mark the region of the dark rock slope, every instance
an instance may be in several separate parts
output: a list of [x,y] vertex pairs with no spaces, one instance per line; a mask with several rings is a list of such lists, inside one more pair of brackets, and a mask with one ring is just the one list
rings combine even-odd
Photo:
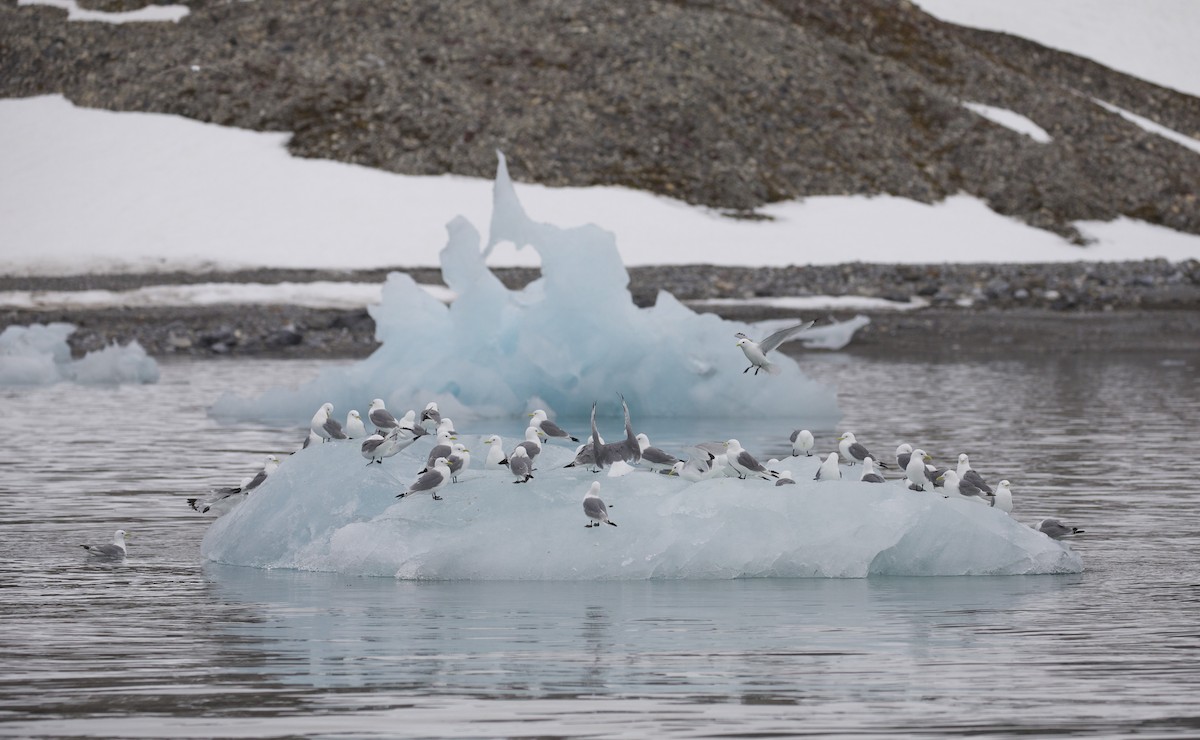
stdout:
[[[705,2],[550,0],[379,1],[349,0],[184,0],[192,12],[179,23],[67,23],[60,9],[0,2],[0,97],[63,93],[79,105],[177,114],[236,127],[295,132],[290,147],[297,155],[337,159],[403,173],[491,176],[497,148],[506,151],[515,178],[553,185],[615,184],[648,190],[749,217],[764,203],[820,194],[889,193],[930,202],[960,191],[980,197],[997,211],[1078,240],[1071,221],[1128,216],[1200,234],[1200,155],[1140,129],[1092,102],[1097,97],[1188,134],[1200,137],[1200,101],[1017,38],[943,24],[903,0],[709,0]],[[1031,118],[1054,138],[1045,145],[979,117],[959,104],[965,100],[1008,108]],[[141,6],[145,0],[92,0],[84,6],[112,10]]]

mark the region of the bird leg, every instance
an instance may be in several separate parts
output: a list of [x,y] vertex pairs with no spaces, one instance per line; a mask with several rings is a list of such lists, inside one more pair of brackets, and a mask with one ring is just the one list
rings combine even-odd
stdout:
[[435,492],[432,497],[433,499],[438,501],[443,500],[443,497],[438,496]]

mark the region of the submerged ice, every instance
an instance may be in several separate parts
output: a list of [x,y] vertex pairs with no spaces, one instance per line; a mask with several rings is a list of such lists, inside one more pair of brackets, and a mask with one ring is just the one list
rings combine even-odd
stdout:
[[[429,444],[417,444],[381,465],[364,465],[356,441],[315,444],[291,456],[244,503],[213,523],[201,546],[204,556],[217,562],[266,568],[286,568],[412,579],[577,580],[772,577],[864,577],[874,575],[995,575],[1079,572],[1082,561],[1067,547],[994,508],[932,492],[910,492],[902,479],[878,485],[851,480],[813,482],[819,457],[787,460],[797,485],[776,486],[769,480],[717,477],[696,482],[641,470],[617,478],[563,466],[574,456],[570,447],[545,445],[532,481],[516,485],[507,470],[485,469],[479,461],[441,492],[440,502],[424,495],[398,499],[423,464]],[[582,500],[595,480],[615,527],[588,528]],[[475,451],[485,448],[477,438],[466,444]]]
[[[757,333],[744,324],[694,312],[666,292],[659,293],[655,306],[641,309],[634,304],[613,235],[593,224],[568,229],[533,221],[523,212],[501,157],[494,189],[494,208],[487,245],[482,244],[479,232],[461,216],[448,224],[449,239],[440,256],[443,279],[456,296],[450,306],[436,300],[404,273],[392,273],[383,287],[382,304],[371,308],[380,347],[372,356],[349,367],[330,370],[300,389],[275,388],[256,398],[222,397],[210,411],[215,417],[229,419],[306,419],[318,405],[329,400],[339,409],[356,408],[364,398],[382,397],[390,409],[421,408],[432,399],[455,418],[502,417],[542,407],[561,417],[585,417],[593,401],[622,393],[643,417],[783,416],[815,426],[832,426],[838,415],[833,391],[804,376],[795,362],[778,351],[772,359],[783,369],[781,377],[749,379],[741,374],[746,363],[733,338],[738,331]],[[505,242],[539,253],[542,276],[520,290],[509,290],[485,265],[492,248]]]
[[24,326],[9,326],[0,333],[0,386],[31,385],[42,385],[68,381],[91,385],[102,385],[128,383],[153,383],[158,381],[159,371],[157,364],[135,340],[124,346],[114,344],[88,353],[80,359],[73,359],[67,340],[77,327],[67,322]]

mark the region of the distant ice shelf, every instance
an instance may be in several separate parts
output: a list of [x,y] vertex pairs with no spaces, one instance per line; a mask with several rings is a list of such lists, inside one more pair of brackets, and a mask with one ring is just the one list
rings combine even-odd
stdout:
[[124,383],[156,383],[159,378],[159,369],[157,364],[135,340],[124,346],[115,344],[90,352],[80,359],[73,359],[67,339],[77,328],[68,322],[6,327],[0,334],[0,386],[44,385],[67,381],[91,385],[112,385]]
[[[282,568],[418,580],[538,580],[695,579],[1042,574],[1081,572],[1084,564],[1071,549],[994,508],[932,492],[910,492],[900,480],[875,485],[852,480],[813,482],[817,457],[787,460],[797,485],[777,486],[767,480],[720,477],[695,483],[642,470],[616,478],[561,467],[574,455],[570,447],[546,446],[532,481],[516,485],[507,470],[468,469],[435,500],[426,495],[396,500],[421,465],[429,445],[417,444],[381,465],[365,465],[355,440],[313,445],[287,458],[276,472],[244,502],[212,524],[202,543],[202,555],[213,562],[262,568]],[[601,482],[600,494],[617,526],[587,529],[581,501],[593,479]],[[480,450],[479,439],[470,439],[467,446]]]

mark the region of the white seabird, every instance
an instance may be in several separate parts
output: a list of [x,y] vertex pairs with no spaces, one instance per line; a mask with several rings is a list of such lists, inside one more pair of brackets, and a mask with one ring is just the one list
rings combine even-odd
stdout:
[[81,545],[90,555],[101,558],[116,559],[123,558],[127,555],[127,551],[125,539],[127,535],[126,531],[122,529],[115,530],[113,542],[111,544],[95,545]]
[[993,489],[989,486],[978,472],[971,468],[968,455],[963,453],[958,456],[958,464],[956,472],[960,480],[971,484],[988,494],[994,493]]
[[679,458],[651,445],[647,435],[639,432],[636,436],[639,446],[643,463],[656,472],[674,474],[674,466],[680,462]]
[[201,513],[206,513],[215,506],[228,498],[241,494],[248,494],[262,484],[268,477],[276,471],[280,463],[280,459],[275,455],[271,454],[266,457],[266,461],[261,469],[248,481],[239,486],[215,489],[213,497],[206,501],[202,501],[198,498],[190,498],[186,500],[190,507]]
[[310,430],[324,441],[332,439],[346,439],[347,437],[340,423],[332,418],[333,404],[326,401],[314,415],[310,423]]
[[806,429],[799,429],[793,431],[789,438],[792,443],[792,456],[799,456],[802,452],[807,456],[811,456],[814,443],[814,438],[812,433]]
[[863,482],[874,483],[884,483],[885,479],[874,470],[874,461],[872,457],[868,456],[864,460],[862,466],[862,471],[859,480]]
[[[868,457],[875,459],[873,454],[857,441],[853,432],[847,431],[842,434],[839,438],[839,450],[840,456],[846,460],[851,466],[856,462],[862,462]],[[882,468],[886,468],[888,466],[880,460],[876,463]]]
[[743,372],[743,374],[754,368],[756,376],[760,369],[765,370],[772,375],[777,375],[781,372],[779,368],[766,359],[766,354],[796,334],[811,327],[815,322],[809,321],[779,330],[757,343],[742,332],[735,334],[738,340],[736,345],[741,348],[750,364]]
[[991,505],[990,496],[979,488],[969,482],[960,479],[956,470],[946,470],[938,477],[943,483],[943,487],[946,492],[956,494],[964,498],[986,505]]
[[913,452],[913,448],[910,444],[904,443],[896,447],[895,456],[899,471],[905,471],[911,458]]
[[1047,518],[1039,522],[1036,529],[1054,539],[1059,540],[1072,535],[1084,533],[1084,530],[1063,524],[1060,520],[1053,518]]
[[446,486],[450,480],[450,473],[447,458],[439,457],[434,463],[433,468],[421,474],[415,482],[405,491],[395,496],[399,498],[404,498],[417,493],[431,493],[433,500],[443,500],[436,492]]
[[911,490],[924,491],[929,482],[926,471],[926,462],[932,458],[921,449],[916,449],[911,453],[909,462],[905,469],[906,477],[910,483]]
[[367,418],[376,428],[376,429],[382,436],[399,426],[398,420],[385,407],[385,402],[380,398],[374,398],[369,405]]
[[591,484],[583,500],[583,508],[586,516],[591,520],[585,527],[589,529],[602,523],[606,523],[617,527],[615,523],[609,520],[607,508],[604,502],[599,498],[598,493],[600,489],[600,483],[594,480]]
[[451,482],[455,483],[458,482],[458,474],[463,470],[469,468],[471,458],[469,449],[461,443],[457,443],[452,446],[453,450],[452,454],[447,458],[448,467],[451,475]]
[[994,495],[993,502],[994,507],[1011,514],[1013,507],[1012,493],[1010,487],[1010,483],[1007,479],[999,481]]
[[548,419],[547,413],[542,409],[538,409],[530,414],[531,420],[530,424],[536,427],[541,431],[543,435],[549,439],[568,439],[573,442],[579,442],[579,439],[565,431],[554,422]]
[[837,480],[841,479],[841,475],[839,463],[839,457],[837,452],[831,452],[821,464],[814,477],[815,481],[833,480]]
[[746,478],[751,475],[769,480],[773,480],[779,477],[778,473],[769,470],[764,466],[750,453],[743,448],[738,439],[730,439],[725,442],[726,450],[726,461],[737,473],[739,478]]
[[508,457],[508,466],[510,471],[516,479],[513,483],[523,483],[533,478],[532,471],[532,461],[527,453],[526,448],[518,445]]
[[484,469],[499,469],[505,467],[505,458],[502,438],[498,435],[493,434],[484,439],[483,443],[488,446],[488,451],[484,461]]
[[366,429],[360,414],[357,410],[353,409],[348,412],[345,425],[343,429],[349,439],[362,439],[368,436]]

